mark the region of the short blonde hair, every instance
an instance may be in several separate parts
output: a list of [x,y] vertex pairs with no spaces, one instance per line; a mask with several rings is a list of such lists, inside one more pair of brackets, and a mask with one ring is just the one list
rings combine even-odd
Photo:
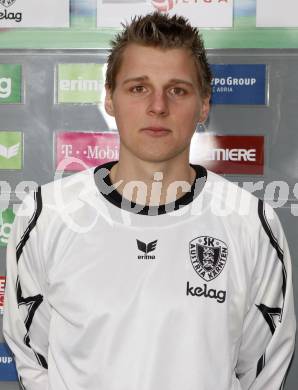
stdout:
[[198,81],[202,97],[208,97],[211,93],[211,86],[212,74],[208,63],[203,41],[198,29],[191,26],[187,19],[181,16],[174,15],[170,17],[168,14],[163,14],[156,12],[143,16],[137,16],[132,19],[131,23],[127,24],[123,24],[124,30],[117,34],[115,38],[111,43],[111,48],[108,60],[106,78],[106,86],[113,92],[116,85],[116,77],[121,65],[123,52],[128,45],[133,43],[145,46],[163,48],[161,49],[182,48],[189,49],[192,54],[197,69]]

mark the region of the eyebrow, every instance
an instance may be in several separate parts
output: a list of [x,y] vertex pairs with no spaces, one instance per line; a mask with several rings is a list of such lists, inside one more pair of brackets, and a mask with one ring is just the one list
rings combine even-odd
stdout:
[[[141,82],[146,81],[149,79],[148,76],[138,76],[140,77],[129,78],[125,80],[124,79],[123,85],[124,85],[130,82]],[[168,84],[186,84],[192,87],[193,87],[193,83],[190,81],[182,79],[181,79],[174,78],[169,80]]]

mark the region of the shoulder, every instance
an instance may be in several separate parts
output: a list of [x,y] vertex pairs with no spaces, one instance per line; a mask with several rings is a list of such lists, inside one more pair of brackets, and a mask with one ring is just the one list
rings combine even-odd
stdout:
[[207,178],[205,191],[213,205],[214,210],[220,211],[221,209],[223,215],[230,215],[248,218],[252,218],[254,219],[258,217],[258,208],[261,200],[237,184],[232,182],[221,176],[210,171],[207,171]]
[[26,224],[33,223],[30,221],[34,220],[36,225],[40,226],[42,225],[49,226],[52,221],[70,210],[75,210],[78,203],[91,198],[91,195],[97,194],[97,188],[94,182],[94,167],[71,175],[66,177],[59,177],[55,180],[40,186],[26,195],[22,203],[18,208],[15,215]]
[[210,203],[210,208],[213,214],[220,216],[229,221],[229,223],[234,224],[236,229],[244,228],[255,243],[263,240],[267,241],[270,237],[283,235],[283,231],[278,216],[272,206],[263,200],[258,198],[245,189],[221,176],[208,170],[208,177],[205,190]]
[[84,194],[90,191],[94,191],[96,188],[94,182],[94,167],[86,170],[76,173],[66,177],[56,177],[54,181],[48,183],[41,186],[41,194],[44,204],[55,204],[61,207],[62,205],[61,201],[63,196],[64,203],[72,202]]

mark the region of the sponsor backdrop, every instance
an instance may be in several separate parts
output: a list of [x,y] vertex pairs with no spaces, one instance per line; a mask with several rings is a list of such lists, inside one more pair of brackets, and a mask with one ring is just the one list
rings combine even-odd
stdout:
[[266,92],[266,64],[212,64],[212,71],[213,75],[212,84],[212,103],[217,104],[262,105],[266,104],[267,99]]
[[[119,158],[119,138],[115,122],[104,110],[104,81],[109,41],[126,17],[157,9],[161,12],[180,13],[190,17],[193,23],[201,27],[212,66],[212,110],[205,125],[199,125],[192,140],[190,156],[191,162],[202,164],[270,202],[277,210],[287,235],[293,257],[296,306],[298,313],[298,272],[295,254],[298,250],[297,233],[298,200],[297,165],[298,138],[296,117],[298,89],[298,43],[297,8],[296,1],[258,0],[124,0],[59,0],[53,1],[44,0],[42,8],[36,0],[0,0],[0,261],[0,327],[2,327],[3,296],[5,284],[5,252],[16,209],[29,190],[54,179],[55,173],[66,175]],[[0,387],[6,390],[19,389],[13,359],[0,333]],[[293,362],[286,386],[286,390],[295,390],[298,377],[298,357]]]
[[157,10],[161,12],[167,12],[171,15],[177,13],[186,17],[190,20],[192,24],[201,27],[216,27],[221,28],[233,26],[233,0],[199,1],[155,0],[150,1],[142,0],[97,0],[97,27],[120,27],[123,20],[129,20],[137,13],[142,15]]
[[0,64],[0,104],[15,103],[13,104],[21,103],[21,64]]
[[[10,350],[8,348],[6,344],[2,343],[0,343],[0,377],[1,377],[3,381],[16,381],[17,379],[17,374],[12,354]],[[7,383],[6,385],[2,385],[4,386],[8,388],[8,387]]]
[[[34,27],[69,27],[69,0],[43,0],[41,8],[39,0],[1,0],[0,3],[2,7],[0,15],[0,28],[7,27],[11,28]],[[60,12],[57,12],[58,8]]]
[[[180,13],[189,17],[194,23],[202,28],[202,32],[207,48],[298,48],[298,21],[297,16],[297,0],[129,0],[44,0],[41,8],[39,0],[0,0],[0,28],[12,28],[1,31],[0,48],[108,48],[110,40],[118,29],[120,22],[134,15],[157,9],[161,12]],[[51,30],[43,28],[51,26]]]
[[293,0],[257,0],[256,19],[256,23],[257,27],[298,27],[298,20],[297,16],[298,10],[298,5],[297,1]]
[[[68,175],[86,168],[117,159],[119,155],[119,138],[114,120],[105,114],[103,107],[105,65],[108,52],[104,50],[19,50],[0,52],[0,252],[0,314],[3,308],[3,292],[5,281],[5,251],[16,209],[29,189],[53,180],[55,173]],[[294,286],[297,306],[298,298],[297,284],[298,276],[295,254],[298,249],[296,236],[298,209],[297,160],[298,139],[296,133],[296,119],[298,88],[298,55],[297,51],[275,50],[243,50],[208,50],[213,72],[212,110],[205,125],[199,125],[192,140],[190,158],[193,163],[199,163],[235,182],[271,203],[276,209],[283,223],[293,256],[294,272]],[[0,334],[0,378],[5,389],[18,390],[13,362]],[[298,361],[295,357],[285,389],[296,390]]]

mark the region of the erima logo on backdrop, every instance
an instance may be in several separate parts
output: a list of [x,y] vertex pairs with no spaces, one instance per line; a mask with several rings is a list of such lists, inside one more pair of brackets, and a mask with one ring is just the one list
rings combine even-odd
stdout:
[[222,271],[226,263],[227,259],[228,252],[227,245],[222,241],[216,238],[207,236],[200,236],[190,241],[189,246],[190,258],[194,269],[199,276],[206,281],[210,281],[218,276]]
[[157,240],[150,242],[147,244],[137,239],[137,243],[138,249],[144,253],[146,254],[144,255],[138,255],[138,259],[155,259],[155,255],[148,255],[148,253],[153,251],[156,249],[157,241]]
[[59,86],[62,91],[101,91],[102,87],[102,83],[100,82],[101,81],[89,79],[91,80],[85,80],[80,77],[76,78],[78,79],[73,79],[67,80],[69,79],[63,79],[59,81]]
[[79,63],[75,64],[71,63],[64,63],[62,64],[58,64],[58,91],[57,95],[58,103],[91,103],[89,104],[100,103],[103,101],[104,85],[104,69],[102,64],[90,63]]

